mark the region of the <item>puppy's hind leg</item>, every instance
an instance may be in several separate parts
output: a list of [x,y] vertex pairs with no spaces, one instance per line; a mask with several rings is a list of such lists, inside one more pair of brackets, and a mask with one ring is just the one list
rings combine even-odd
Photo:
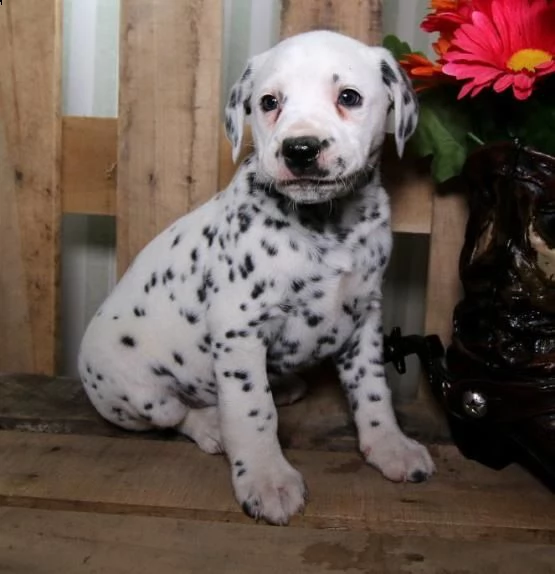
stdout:
[[194,441],[198,445],[200,449],[209,454],[216,454],[223,453],[224,449],[222,443],[218,411],[218,407],[213,406],[202,408],[189,408],[184,419],[175,427],[178,431]]

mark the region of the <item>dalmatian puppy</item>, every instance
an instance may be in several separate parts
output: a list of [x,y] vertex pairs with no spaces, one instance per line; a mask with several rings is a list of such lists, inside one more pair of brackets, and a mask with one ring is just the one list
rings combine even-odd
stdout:
[[402,434],[394,415],[384,372],[382,342],[381,285],[392,244],[388,196],[380,184],[379,159],[389,116],[393,116],[396,143],[399,155],[417,125],[417,104],[413,91],[392,55],[382,47],[369,47],[349,37],[327,31],[313,31],[287,39],[251,60],[231,91],[225,114],[225,125],[235,160],[240,152],[244,119],[251,120],[255,152],[243,162],[229,186],[195,211],[179,219],[143,249],[89,325],[80,348],[79,369],[88,396],[102,417],[126,429],[174,428],[193,439],[204,452],[227,454],[236,498],[248,516],[283,525],[306,504],[307,490],[301,474],[287,461],[278,443],[275,399],[281,378],[327,357],[333,357],[358,430],[359,448],[365,460],[393,481],[424,481],[435,469],[426,448]]

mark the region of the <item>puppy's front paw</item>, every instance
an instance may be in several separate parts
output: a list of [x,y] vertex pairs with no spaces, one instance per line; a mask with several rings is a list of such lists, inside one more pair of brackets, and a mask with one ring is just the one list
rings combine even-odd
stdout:
[[307,489],[302,475],[283,458],[281,460],[262,465],[251,466],[239,460],[234,463],[232,468],[233,482],[236,498],[247,515],[257,520],[262,519],[273,525],[286,525],[292,515],[303,510],[307,499]]
[[392,430],[385,433],[371,442],[361,442],[361,450],[366,462],[380,470],[385,477],[396,482],[406,481],[411,482],[422,482],[428,479],[435,471],[435,466],[427,448],[414,440],[407,437],[398,430]]

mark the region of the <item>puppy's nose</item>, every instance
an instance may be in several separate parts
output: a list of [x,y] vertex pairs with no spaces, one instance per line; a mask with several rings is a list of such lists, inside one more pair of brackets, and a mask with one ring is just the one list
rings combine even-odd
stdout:
[[282,142],[282,151],[284,158],[285,164],[294,175],[301,175],[309,173],[317,167],[317,159],[321,150],[321,143],[318,138],[310,136],[287,138]]

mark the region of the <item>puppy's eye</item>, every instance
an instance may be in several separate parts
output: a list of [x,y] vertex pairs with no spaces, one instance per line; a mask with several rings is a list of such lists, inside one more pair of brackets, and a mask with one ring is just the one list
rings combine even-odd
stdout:
[[261,97],[260,103],[261,109],[265,112],[269,112],[277,109],[279,104],[277,98],[272,95],[268,94]]
[[362,97],[356,90],[352,89],[344,89],[339,95],[338,100],[338,104],[344,107],[357,107],[361,105],[362,101]]

